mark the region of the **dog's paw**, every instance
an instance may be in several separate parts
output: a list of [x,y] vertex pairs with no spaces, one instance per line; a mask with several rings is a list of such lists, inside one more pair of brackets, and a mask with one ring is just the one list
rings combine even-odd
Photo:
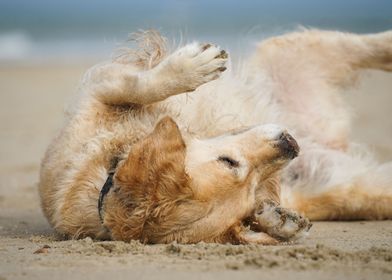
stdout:
[[373,68],[378,68],[382,70],[392,72],[392,31],[387,31],[385,32],[373,34],[365,35],[365,42],[368,43],[370,48],[374,50],[370,53],[373,53],[364,61],[369,67],[369,65]]
[[266,201],[263,205],[261,210],[255,214],[257,221],[264,231],[273,237],[286,241],[293,241],[305,236],[308,232],[312,225],[307,218],[302,216],[293,210],[281,207],[270,201]]
[[222,72],[226,70],[226,65],[228,58],[227,51],[221,50],[219,46],[208,44],[193,43],[185,46],[176,51],[171,55],[167,59],[163,65],[166,75],[171,75],[171,78],[176,80],[179,85],[185,88],[185,91],[192,91],[201,85],[208,82],[219,78]]

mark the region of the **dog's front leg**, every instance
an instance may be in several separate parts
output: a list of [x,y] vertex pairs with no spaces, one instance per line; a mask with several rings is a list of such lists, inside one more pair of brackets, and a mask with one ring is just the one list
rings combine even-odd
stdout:
[[268,179],[260,183],[256,189],[256,207],[255,214],[247,219],[245,223],[249,225],[251,230],[259,232],[264,232],[275,238],[284,241],[288,241],[295,240],[303,236],[310,229],[311,225],[308,219],[300,215],[293,210],[286,208],[280,206],[280,174],[275,174]]
[[276,239],[268,234],[264,232],[257,231],[253,231],[249,226],[245,226],[242,224],[237,224],[233,226],[220,239],[216,240],[221,243],[242,244],[249,244],[272,245],[278,245],[280,241]]
[[256,211],[253,222],[253,226],[251,223],[251,227],[256,227],[258,231],[266,232],[271,236],[280,240],[285,241],[291,241],[296,240],[304,236],[308,232],[312,225],[307,218],[302,216],[293,210],[279,206],[277,203],[271,200],[265,200]]
[[218,78],[224,70],[228,57],[227,53],[216,46],[209,44],[192,43],[177,50],[152,69],[140,72],[136,72],[134,67],[125,64],[113,63],[97,67],[92,71],[89,88],[94,96],[104,103],[116,105],[127,104],[150,104],[164,100],[170,96],[192,91],[203,84]]

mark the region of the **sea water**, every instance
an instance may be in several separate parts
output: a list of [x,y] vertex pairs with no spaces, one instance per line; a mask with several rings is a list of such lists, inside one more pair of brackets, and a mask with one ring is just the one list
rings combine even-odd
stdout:
[[97,59],[108,58],[113,48],[119,46],[126,40],[128,33],[141,29],[156,28],[171,39],[175,45],[193,40],[208,41],[220,44],[234,52],[245,49],[255,42],[267,37],[294,30],[300,26],[364,33],[381,31],[392,28],[392,1],[388,0],[272,0],[268,1],[262,0],[148,0],[141,1],[127,0],[68,0],[64,1],[48,0],[0,0],[0,61],[25,61],[60,60],[65,62],[83,59]]

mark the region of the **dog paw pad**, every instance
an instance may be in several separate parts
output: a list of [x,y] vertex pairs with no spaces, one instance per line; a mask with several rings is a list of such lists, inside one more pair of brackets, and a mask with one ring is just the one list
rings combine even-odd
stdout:
[[167,61],[163,64],[167,73],[171,73],[172,77],[178,80],[178,84],[185,86],[187,91],[191,91],[203,84],[219,78],[222,73],[227,69],[226,64],[228,60],[228,53],[220,48],[221,47],[208,43],[203,44],[197,43],[191,43],[181,48],[168,57]]
[[256,213],[256,218],[258,222],[265,232],[274,237],[283,240],[288,241],[292,241],[300,238],[307,234],[310,229],[312,225],[307,218],[302,216],[293,210],[281,207],[274,204],[270,202],[266,202],[258,213]]

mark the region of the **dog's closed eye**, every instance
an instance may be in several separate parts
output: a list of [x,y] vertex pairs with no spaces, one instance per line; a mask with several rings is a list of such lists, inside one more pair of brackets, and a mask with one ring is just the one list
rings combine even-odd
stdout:
[[218,159],[218,161],[222,162],[230,168],[238,168],[240,164],[239,163],[238,161],[231,158],[227,156],[220,156]]

